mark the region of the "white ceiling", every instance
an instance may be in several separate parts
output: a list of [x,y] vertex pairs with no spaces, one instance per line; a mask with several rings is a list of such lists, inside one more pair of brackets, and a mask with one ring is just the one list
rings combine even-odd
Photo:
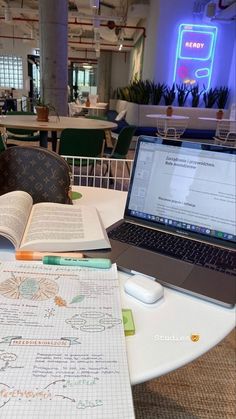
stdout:
[[[100,0],[99,10],[91,7],[91,0],[70,0],[68,3],[68,37],[69,53],[76,54],[76,51],[101,49],[99,51],[106,50],[117,51],[120,43],[123,43],[123,51],[130,51],[140,35],[143,35],[145,30],[145,19],[148,14],[148,8],[149,0]],[[35,47],[39,47],[39,29],[38,20],[39,19],[38,6],[39,0],[0,0],[0,40],[6,37],[10,37],[21,38],[26,41],[33,43]],[[93,28],[98,25],[98,30]]]

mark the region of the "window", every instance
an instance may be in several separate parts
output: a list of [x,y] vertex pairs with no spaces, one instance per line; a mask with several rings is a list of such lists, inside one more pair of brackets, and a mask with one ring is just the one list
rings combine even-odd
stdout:
[[22,58],[20,57],[12,56],[0,55],[0,87],[3,88],[8,88],[23,89],[23,65]]

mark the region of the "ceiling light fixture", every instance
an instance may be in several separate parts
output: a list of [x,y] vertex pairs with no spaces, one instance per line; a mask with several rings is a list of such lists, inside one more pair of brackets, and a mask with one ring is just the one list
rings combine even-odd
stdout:
[[88,64],[89,63],[84,63],[83,66],[84,69],[92,69],[92,65]]

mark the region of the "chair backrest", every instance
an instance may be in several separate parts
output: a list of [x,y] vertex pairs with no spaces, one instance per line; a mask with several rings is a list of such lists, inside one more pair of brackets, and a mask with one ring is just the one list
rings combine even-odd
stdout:
[[104,130],[96,129],[72,129],[68,128],[63,130],[60,137],[59,150],[60,155],[80,156],[87,157],[99,157],[102,153],[103,149],[104,137]]
[[[7,131],[10,133],[15,135],[30,136],[35,135],[33,134],[37,132],[37,130],[19,129],[11,128],[7,128]],[[30,115],[35,115],[34,112],[26,111],[9,111],[8,113],[7,111],[7,116],[11,116]]]
[[227,121],[221,120],[218,123],[217,131],[217,135],[220,139],[224,140],[228,140],[228,138],[235,139],[236,137],[236,121],[231,120]]
[[0,153],[0,195],[13,191],[19,190],[27,192],[32,196],[34,203],[41,202],[72,203],[69,196],[70,188],[70,168],[67,162],[60,156],[54,152],[42,147],[19,146],[17,147],[11,147]]
[[122,128],[118,136],[117,143],[113,153],[113,157],[116,158],[121,158],[126,157],[127,154],[132,140],[132,138],[135,132],[137,127],[132,125],[129,125],[129,126]]

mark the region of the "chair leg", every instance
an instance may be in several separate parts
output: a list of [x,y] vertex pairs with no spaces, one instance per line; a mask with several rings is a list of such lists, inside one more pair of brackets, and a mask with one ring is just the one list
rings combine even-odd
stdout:
[[130,168],[128,163],[126,160],[125,164],[126,163],[127,170],[130,177]]
[[52,149],[55,153],[57,150],[57,133],[56,131],[52,131],[51,134],[52,145]]

